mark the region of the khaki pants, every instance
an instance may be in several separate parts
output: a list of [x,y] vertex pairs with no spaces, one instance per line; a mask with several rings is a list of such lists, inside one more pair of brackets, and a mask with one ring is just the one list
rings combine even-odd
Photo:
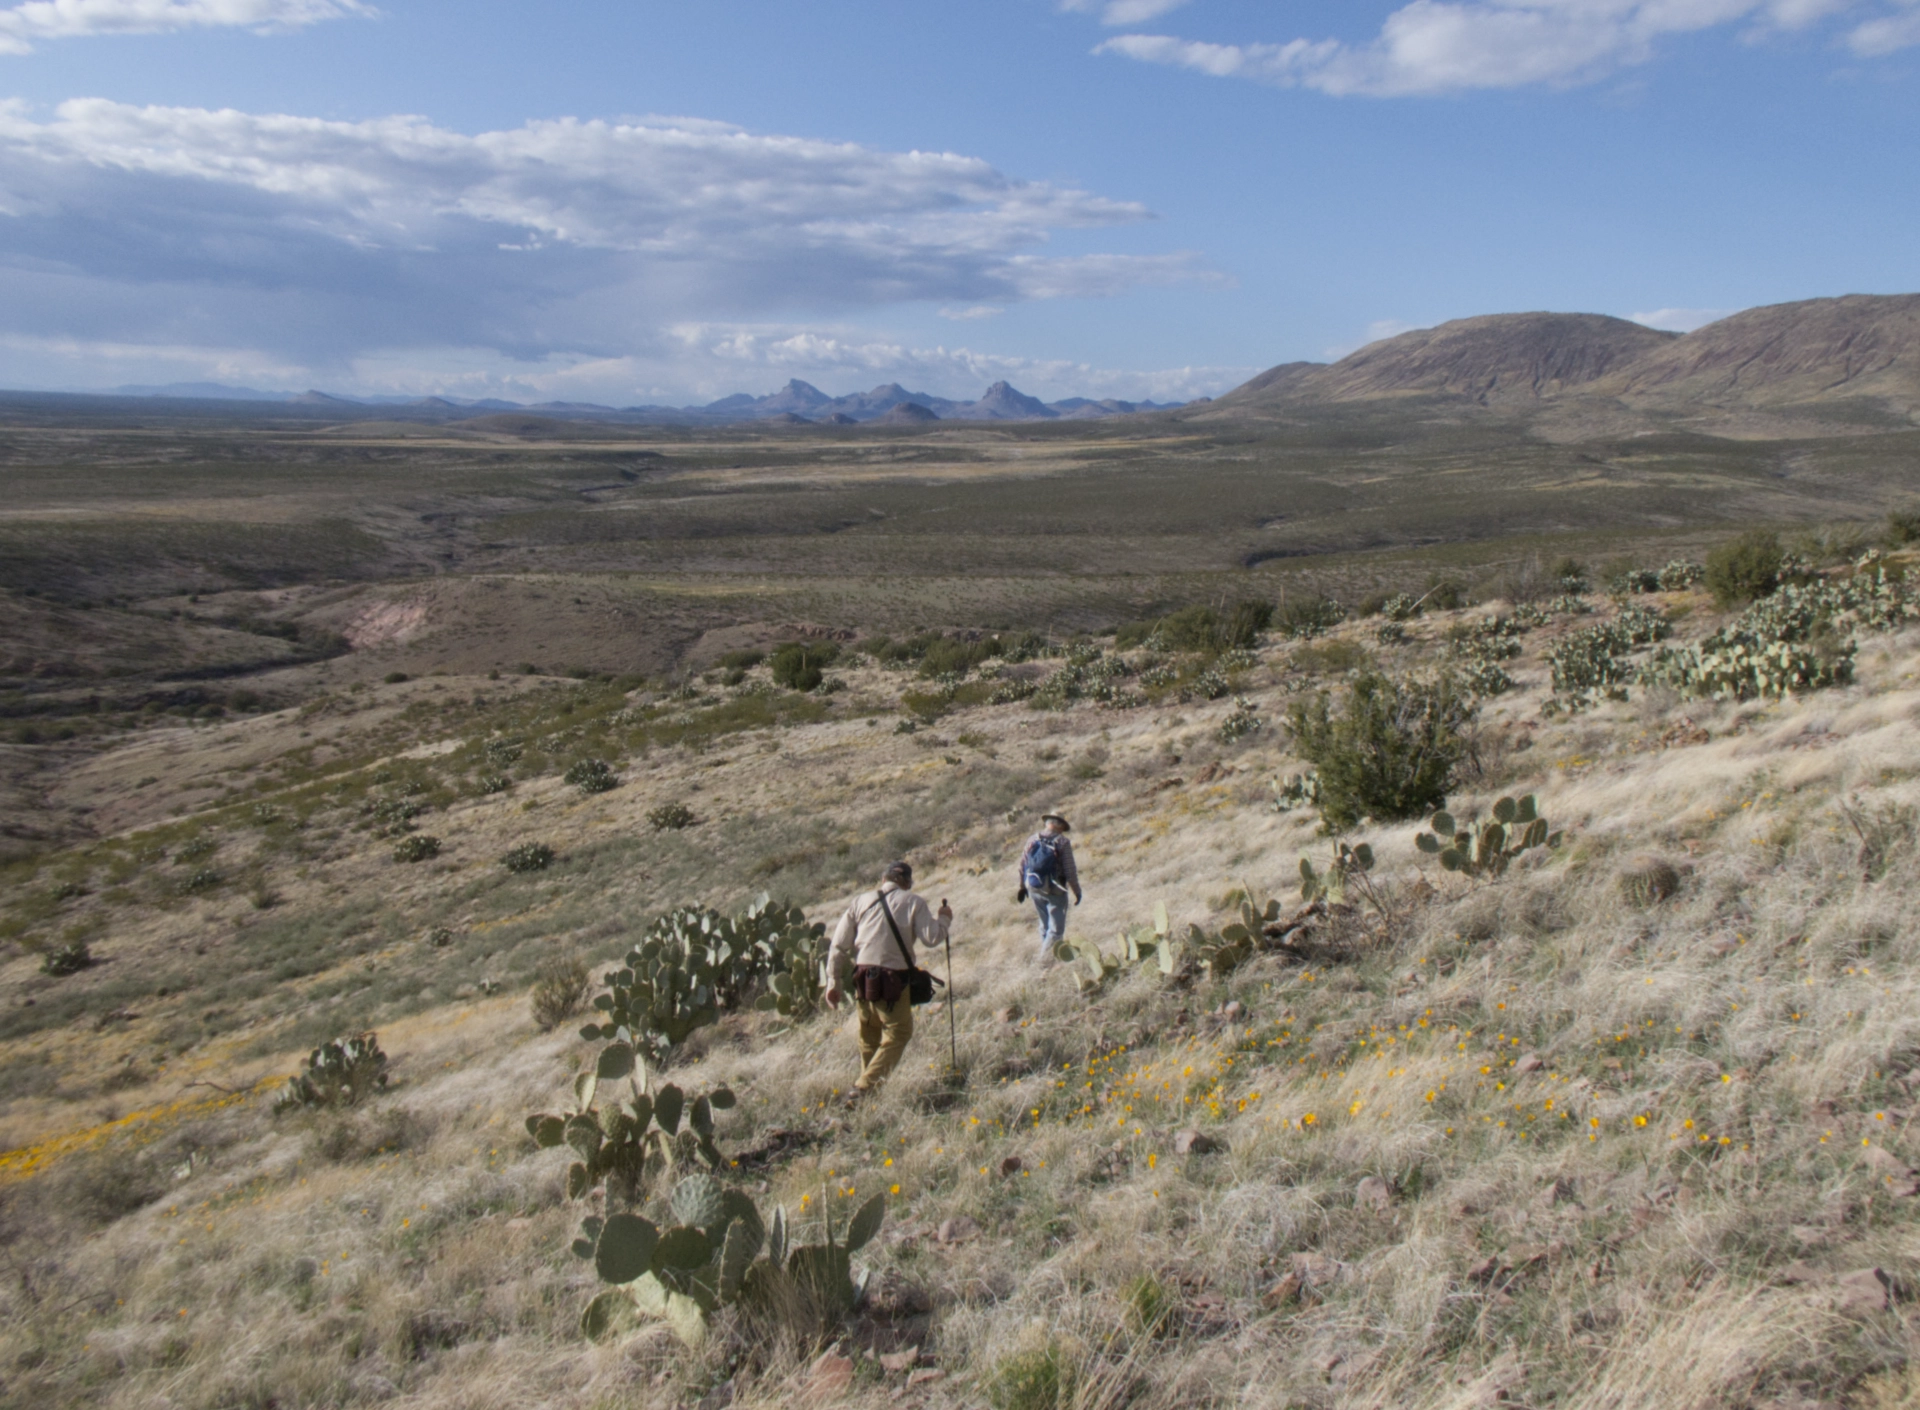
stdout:
[[856,1090],[869,1091],[880,1085],[900,1060],[913,1034],[913,1013],[909,995],[903,992],[892,1007],[864,999],[857,999],[858,1030],[863,1070],[855,1084]]

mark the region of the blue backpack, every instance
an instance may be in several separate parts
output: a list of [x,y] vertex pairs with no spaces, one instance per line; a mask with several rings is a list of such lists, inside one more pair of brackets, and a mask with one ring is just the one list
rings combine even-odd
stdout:
[[1034,837],[1029,843],[1022,860],[1022,870],[1028,891],[1054,891],[1064,888],[1065,868],[1061,858],[1058,840],[1050,835],[1042,834]]

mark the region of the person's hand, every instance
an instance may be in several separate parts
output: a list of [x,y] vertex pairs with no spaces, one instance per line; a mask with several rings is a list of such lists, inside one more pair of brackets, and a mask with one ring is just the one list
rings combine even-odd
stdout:
[[1023,884],[1017,889],[1015,897],[1016,904],[1024,903],[1028,897],[1027,890]]
[[1080,892],[1076,891],[1074,895],[1074,902],[1075,906],[1079,906],[1082,900],[1082,896]]
[[837,1009],[841,1005],[842,993],[837,985],[832,985],[826,991],[825,998],[830,1007]]
[[953,912],[947,899],[943,897],[937,915],[942,922],[951,922]]

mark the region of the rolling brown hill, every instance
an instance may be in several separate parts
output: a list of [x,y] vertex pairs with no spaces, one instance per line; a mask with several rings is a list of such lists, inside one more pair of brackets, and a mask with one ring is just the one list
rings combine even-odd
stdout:
[[1620,372],[1609,390],[1632,399],[1775,406],[1856,398],[1877,398],[1904,412],[1920,407],[1920,294],[1894,296],[1850,296],[1761,307],[1730,316],[1673,341]]
[[1202,414],[1212,418],[1267,410],[1434,395],[1497,408],[1590,401],[1650,410],[1807,408],[1865,399],[1903,416],[1920,407],[1920,294],[1822,299],[1755,308],[1681,336],[1605,315],[1536,313],[1485,316],[1454,321],[1370,344],[1334,364],[1288,363],[1271,368],[1215,402]]

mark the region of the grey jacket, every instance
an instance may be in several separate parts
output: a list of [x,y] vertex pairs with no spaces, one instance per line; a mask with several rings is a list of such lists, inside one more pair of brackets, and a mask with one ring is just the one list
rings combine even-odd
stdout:
[[903,952],[879,906],[884,902],[888,906],[901,937],[911,947],[944,944],[949,929],[920,896],[886,881],[877,889],[856,894],[834,930],[828,960],[830,981],[837,987],[846,988],[856,965],[904,971],[914,967],[914,955]]

